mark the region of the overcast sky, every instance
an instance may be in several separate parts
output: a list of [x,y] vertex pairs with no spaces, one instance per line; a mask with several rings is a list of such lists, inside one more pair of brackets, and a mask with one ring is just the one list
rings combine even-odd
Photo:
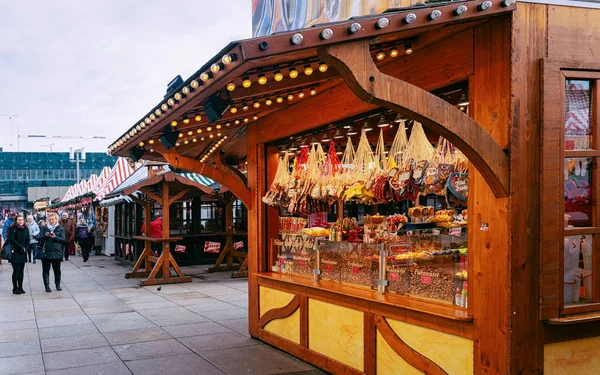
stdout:
[[[192,1],[180,0],[36,0],[21,1],[0,0],[0,134],[0,146],[6,151],[17,151],[17,132],[23,137],[30,135],[85,137],[104,136],[103,140],[19,138],[19,151],[49,151],[52,143],[54,151],[68,151],[69,147],[85,147],[89,151],[106,151],[106,146],[137,121],[162,99],[167,83],[179,73],[185,79],[231,41],[251,37],[251,0]],[[19,115],[11,120],[6,115]]]

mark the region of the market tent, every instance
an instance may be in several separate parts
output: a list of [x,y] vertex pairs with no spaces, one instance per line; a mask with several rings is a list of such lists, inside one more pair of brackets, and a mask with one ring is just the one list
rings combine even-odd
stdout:
[[102,185],[96,193],[96,200],[101,201],[105,195],[111,192],[124,181],[133,173],[133,170],[125,158],[120,157],[115,164],[110,173]]

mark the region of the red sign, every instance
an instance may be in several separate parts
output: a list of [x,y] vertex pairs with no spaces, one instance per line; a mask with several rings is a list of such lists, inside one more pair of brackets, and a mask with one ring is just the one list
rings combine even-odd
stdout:
[[462,232],[462,228],[460,227],[456,228],[451,228],[449,231],[449,235],[452,236],[460,237],[460,236]]
[[397,281],[399,279],[398,274],[397,272],[390,272],[389,277],[391,281]]
[[427,275],[421,275],[421,283],[424,284],[430,285],[431,283],[431,276]]
[[240,249],[244,247],[244,245],[243,241],[241,241],[233,243],[233,246],[235,250]]
[[211,253],[216,253],[218,254],[220,252],[221,244],[220,242],[216,242],[206,241],[205,244],[204,248],[204,252]]
[[307,266],[306,265],[306,261],[304,260],[300,260],[299,265],[303,267]]
[[333,265],[331,264],[326,264],[325,267],[327,271],[332,271],[333,267]]
[[354,274],[358,274],[360,271],[360,267],[354,266],[352,267],[352,271]]
[[186,246],[180,245],[176,245],[174,250],[177,252],[185,253],[186,251]]

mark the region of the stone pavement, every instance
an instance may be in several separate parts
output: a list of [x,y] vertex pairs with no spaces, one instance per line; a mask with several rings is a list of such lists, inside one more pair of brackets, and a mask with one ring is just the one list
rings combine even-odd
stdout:
[[209,274],[204,271],[207,267],[186,267],[183,272],[193,276],[194,283],[163,285],[159,292],[156,287],[139,287],[139,281],[126,279],[122,276],[129,268],[117,264],[112,258],[93,255],[88,263],[83,263],[82,258],[74,256],[62,264],[63,281],[62,292],[55,291],[51,270],[52,293],[45,293],[41,275],[41,263],[27,264],[24,283],[25,295],[12,295],[11,266],[6,261],[0,267],[0,375],[19,374],[43,375],[76,374],[94,375],[149,374],[236,374],[324,374],[310,365],[249,337],[247,327],[247,281],[230,279],[230,273]]

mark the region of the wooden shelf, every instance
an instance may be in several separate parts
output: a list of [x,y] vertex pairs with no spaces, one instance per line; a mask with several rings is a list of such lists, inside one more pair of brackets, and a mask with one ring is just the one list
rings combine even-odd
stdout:
[[[386,308],[395,307],[415,311],[421,313],[456,321],[469,322],[473,320],[473,317],[468,315],[466,309],[435,302],[421,300],[417,298],[391,294],[380,294],[373,290],[366,289],[362,289],[326,280],[315,282],[310,278],[292,275],[277,273],[261,273],[257,275],[259,279],[259,284],[267,286],[265,282],[261,283],[261,279],[290,284],[288,289],[296,289],[295,287],[307,288],[313,293],[322,295],[325,293],[337,294],[346,298],[351,298],[374,303],[385,306]],[[365,304],[357,301],[356,306],[364,305]]]
[[595,321],[600,321],[600,312],[594,312],[596,313],[591,313],[572,315],[567,316],[559,318],[550,319],[546,322],[550,325],[566,325],[580,323]]

